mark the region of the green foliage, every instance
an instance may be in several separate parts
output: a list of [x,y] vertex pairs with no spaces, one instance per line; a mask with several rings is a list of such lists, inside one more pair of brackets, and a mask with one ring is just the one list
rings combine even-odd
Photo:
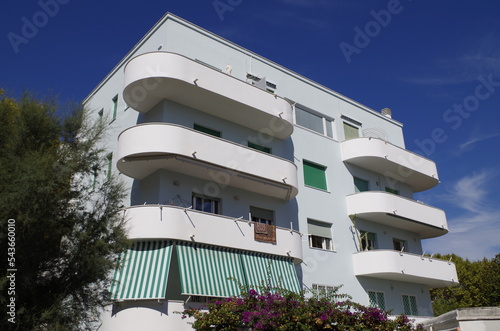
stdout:
[[[27,94],[16,100],[0,94],[0,248],[3,255],[7,252],[7,223],[9,219],[15,219],[15,283],[16,323],[7,322],[8,314],[1,314],[1,329],[24,330],[60,330],[95,329],[92,325],[100,308],[108,302],[109,273],[117,264],[116,254],[124,250],[128,244],[119,212],[124,190],[116,179],[104,180],[105,162],[104,151],[99,148],[99,142],[105,133],[105,127],[99,123],[91,123],[85,111],[79,106],[68,106],[66,116],[62,119],[56,112],[61,110],[54,99],[39,100]],[[0,305],[5,306],[11,298],[7,291],[10,284],[3,273],[0,279]],[[1,258],[2,271],[8,269],[6,255]],[[95,175],[102,180],[93,181]]]
[[500,306],[500,253],[490,260],[486,259],[472,262],[454,254],[448,255],[438,255],[434,257],[447,260],[452,259],[456,266],[459,281],[458,285],[452,287],[431,289],[431,298],[433,302],[434,315],[438,316],[449,311],[459,308],[494,306]]
[[192,326],[196,330],[289,330],[342,330],[349,331],[360,330],[401,331],[421,330],[420,326],[414,327],[406,316],[399,316],[392,320],[388,318],[388,313],[373,307],[366,307],[348,300],[336,301],[331,299],[348,296],[337,293],[338,287],[332,292],[326,293],[315,292],[312,296],[307,296],[303,293],[294,293],[283,289],[269,288],[264,291],[260,287],[258,292],[253,289],[241,293],[240,297],[234,297],[209,303],[206,310],[192,308],[183,311],[183,318],[188,316],[194,317],[195,321]]

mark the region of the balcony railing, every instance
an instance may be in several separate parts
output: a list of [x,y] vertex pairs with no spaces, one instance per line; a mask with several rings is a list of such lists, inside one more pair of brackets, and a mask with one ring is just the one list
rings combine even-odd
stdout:
[[278,227],[275,228],[275,241],[274,245],[255,237],[255,229],[256,223],[247,220],[202,212],[188,208],[166,205],[142,205],[125,208],[124,215],[128,230],[128,238],[135,240],[164,239],[170,239],[195,242],[244,250],[260,252],[268,254],[293,257],[296,264],[302,262],[302,235],[295,230]]
[[370,138],[358,138],[346,140],[341,143],[342,156],[342,160],[350,164],[366,169],[411,186],[414,192],[420,192],[431,188],[439,183],[436,166],[434,162],[419,155],[394,145],[381,139],[369,137]]
[[443,210],[417,202],[413,200],[390,193],[378,191],[367,191],[346,196],[348,214],[373,222],[413,232],[418,233],[422,239],[437,237],[448,233],[448,229],[446,216]]
[[178,125],[162,123],[150,123],[132,127],[122,132],[119,137],[119,149],[117,165],[118,170],[131,178],[141,179],[160,169],[165,169],[206,180],[221,188],[230,186],[285,200],[295,197],[298,193],[297,170],[296,165],[285,159],[216,137]]
[[129,106],[143,113],[147,112],[164,98],[233,122],[281,139],[289,137],[293,131],[292,105],[284,99],[238,79],[192,60],[179,54],[163,52],[152,52],[140,55],[129,61],[125,68],[125,87],[123,93],[124,99]]
[[452,286],[458,284],[458,277],[456,271],[455,264],[450,261],[446,261],[409,253],[390,250],[371,250],[353,253],[354,272],[356,276],[362,276],[413,283],[423,284],[433,288]]

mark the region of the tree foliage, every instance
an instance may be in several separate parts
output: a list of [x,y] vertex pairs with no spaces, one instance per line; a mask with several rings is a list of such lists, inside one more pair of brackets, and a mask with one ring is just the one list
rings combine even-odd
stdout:
[[451,259],[456,266],[459,282],[456,286],[451,287],[431,289],[431,297],[433,304],[434,315],[438,316],[449,311],[459,308],[477,307],[496,306],[500,306],[500,253],[490,260],[485,258],[482,260],[472,262],[454,254],[442,255],[439,254],[434,257],[447,260]]
[[[26,93],[18,100],[6,96],[0,91],[0,240],[2,270],[15,269],[14,295],[9,291],[13,281],[4,274],[0,275],[0,304],[3,308],[15,297],[15,320],[7,320],[12,317],[2,312],[1,320],[2,330],[57,330],[94,329],[92,325],[101,307],[108,302],[109,271],[117,265],[117,256],[128,244],[119,212],[124,190],[115,178],[107,178],[104,153],[98,144],[105,134],[105,126],[101,123],[91,123],[85,111],[79,106],[59,107],[54,98],[38,99]],[[7,265],[7,252],[12,232],[7,236],[8,222],[15,222],[15,239],[14,264]],[[59,115],[61,111],[66,111],[65,116]]]
[[340,295],[328,293],[314,293],[310,296],[306,296],[304,292],[299,294],[281,289],[261,289],[260,293],[253,289],[242,291],[240,297],[234,297],[209,303],[205,309],[190,308],[183,312],[183,317],[194,317],[193,329],[202,331],[213,330],[229,331],[234,330],[279,330],[302,331],[323,330],[352,331],[358,330],[401,331],[422,330],[421,326],[413,326],[410,320],[402,315],[390,320],[389,313],[374,307],[366,307],[346,299],[347,295]]

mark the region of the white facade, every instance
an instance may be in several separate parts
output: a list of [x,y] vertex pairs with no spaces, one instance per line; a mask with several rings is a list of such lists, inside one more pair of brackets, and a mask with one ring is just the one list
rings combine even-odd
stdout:
[[[439,182],[435,163],[406,150],[401,124],[394,120],[171,14],[166,14],[92,92],[84,102],[89,109],[110,122],[110,133],[106,145],[113,170],[129,186],[125,213],[130,238],[138,242],[165,241],[170,264],[163,263],[169,278],[159,296],[122,297],[104,314],[101,330],[136,330],[139,324],[141,329],[156,330],[190,328],[179,314],[174,314],[204,296],[187,289],[187,269],[183,269],[184,259],[196,259],[180,249],[184,246],[226,248],[224,256],[262,253],[285,268],[286,263],[294,265],[298,284],[304,288],[343,285],[341,292],[350,294],[354,301],[367,305],[375,302],[396,314],[404,313],[419,319],[432,316],[429,288],[454,285],[458,282],[454,263],[423,257],[421,239],[440,236],[448,233],[446,217],[443,211],[413,200],[413,193],[429,189]],[[254,237],[264,231],[266,236],[274,235],[257,223],[266,221],[275,226],[275,243]],[[208,209],[198,210],[202,203]],[[273,275],[279,278],[281,270]]]

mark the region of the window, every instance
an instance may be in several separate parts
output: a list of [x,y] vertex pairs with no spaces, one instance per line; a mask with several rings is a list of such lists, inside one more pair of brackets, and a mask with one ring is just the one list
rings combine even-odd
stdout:
[[221,132],[216,130],[211,129],[197,124],[194,124],[194,130],[196,130],[216,137],[221,137]]
[[98,111],[99,121],[101,122],[103,118],[104,112],[104,108],[102,108]]
[[401,251],[405,251],[407,246],[406,247],[406,242],[404,240],[393,238],[393,246],[394,250]]
[[360,137],[359,136],[359,128],[349,124],[345,122],[343,122],[343,124],[345,140],[356,138]]
[[400,195],[400,194],[399,190],[394,189],[387,187],[385,187],[385,191],[389,193],[395,194],[396,195]]
[[355,191],[357,193],[362,192],[369,191],[369,182],[366,180],[361,179],[356,177],[354,177],[354,181]]
[[327,136],[333,138],[333,121],[311,112],[297,106],[295,108],[296,125],[297,124],[304,127],[316,132]]
[[317,248],[327,250],[333,250],[331,230],[331,224],[317,221],[313,220],[308,220],[309,245],[313,248]]
[[192,205],[194,210],[197,210],[209,213],[216,214],[220,214],[220,200],[211,198],[209,198],[199,195],[193,195],[193,203]]
[[256,144],[253,143],[249,141],[248,143],[248,147],[252,148],[256,150],[270,154],[271,154],[271,148],[263,146]]
[[303,164],[304,180],[305,185],[313,187],[324,190],[327,190],[326,173],[326,167],[309,162],[310,161],[303,160]]
[[312,287],[313,291],[314,291],[321,295],[332,294],[335,292],[335,287],[326,285],[312,284]]
[[364,231],[360,231],[361,247],[363,251],[368,250],[372,250],[376,249],[376,234],[369,232]]
[[274,211],[251,206],[250,209],[250,213],[252,222],[262,223],[270,225],[274,225]]
[[416,296],[410,295],[402,295],[403,307],[404,313],[405,315],[418,316],[418,310]]
[[331,138],[333,138],[333,121],[325,118],[325,125],[326,135]]
[[112,99],[113,103],[113,107],[112,120],[113,121],[115,120],[117,115],[118,99],[118,95],[117,95]]
[[371,308],[372,307],[377,307],[382,310],[385,310],[385,299],[384,294],[383,292],[375,291],[368,291],[369,300]]
[[113,155],[114,154],[110,153],[106,156],[107,160],[107,172],[106,177],[108,181],[111,177],[112,171],[112,161]]

